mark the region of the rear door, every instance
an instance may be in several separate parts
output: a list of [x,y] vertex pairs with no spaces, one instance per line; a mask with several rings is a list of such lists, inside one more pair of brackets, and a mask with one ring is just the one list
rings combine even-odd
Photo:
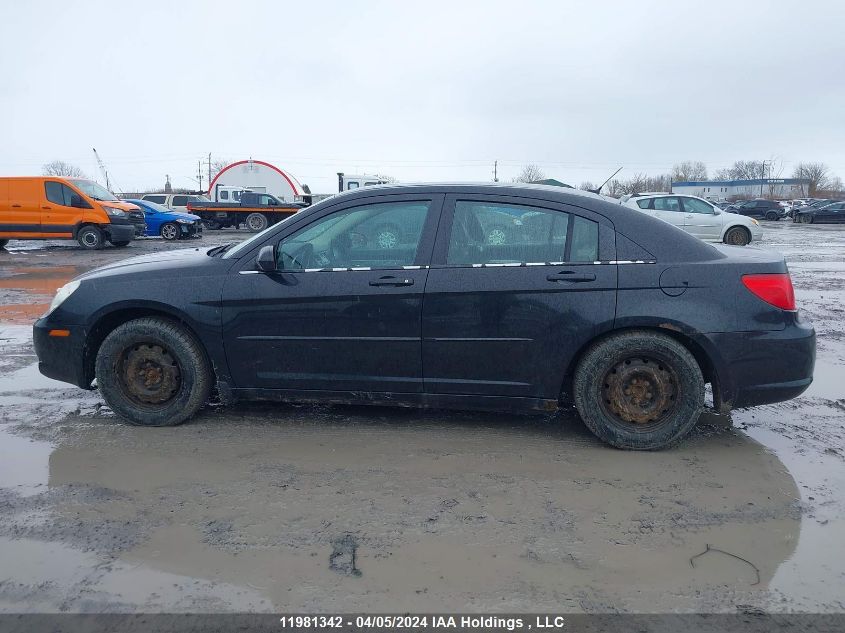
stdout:
[[[443,195],[422,194],[364,197],[331,207],[303,226],[299,224],[269,242],[276,249],[278,269],[271,273],[256,271],[253,258],[243,261],[238,272],[230,275],[224,287],[223,338],[230,370],[236,387],[328,392],[420,393],[422,389],[421,322],[423,293]],[[384,247],[370,238],[384,223],[400,227],[399,241]]]
[[715,213],[713,207],[709,204],[696,198],[688,197],[680,197],[684,212],[684,216],[685,230],[696,237],[705,240],[719,240],[721,236],[722,224],[722,220],[720,216]]
[[[509,396],[555,399],[559,396],[565,369],[573,355],[585,342],[611,326],[615,315],[617,264],[598,259],[615,260],[612,231],[609,221],[590,212],[561,204],[516,197],[481,195],[449,195],[446,200],[427,284],[423,309],[423,363],[426,394]],[[493,227],[507,226],[504,239]]]

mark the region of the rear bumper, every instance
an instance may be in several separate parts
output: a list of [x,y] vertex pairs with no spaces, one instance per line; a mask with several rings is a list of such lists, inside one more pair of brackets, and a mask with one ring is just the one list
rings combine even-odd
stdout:
[[[87,378],[84,364],[86,333],[84,328],[76,326],[68,327],[54,324],[46,325],[50,317],[37,320],[33,327],[33,338],[34,348],[39,361],[39,371],[44,375],[53,379],[73,384],[84,389],[89,389],[92,381]],[[69,331],[69,336],[54,337],[49,334],[53,329],[61,329]]]
[[779,331],[744,332],[709,334],[708,338],[721,355],[721,368],[718,367],[720,399],[725,408],[739,408],[784,401],[797,397],[807,389],[812,382],[816,349],[814,329],[808,324],[798,321]]

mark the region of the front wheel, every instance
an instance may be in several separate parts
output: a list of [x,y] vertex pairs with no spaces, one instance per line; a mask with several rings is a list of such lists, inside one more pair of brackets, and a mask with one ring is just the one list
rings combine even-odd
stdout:
[[751,242],[751,236],[749,231],[742,227],[731,227],[726,233],[724,237],[724,242],[730,245],[745,246]]
[[94,250],[101,249],[104,244],[104,238],[103,233],[98,227],[89,225],[81,228],[77,234],[77,241],[81,247],[90,250]]
[[260,232],[267,228],[269,221],[266,215],[259,213],[251,213],[245,218],[245,223],[248,229],[253,232]]
[[9,240],[5,239],[0,239],[0,249],[4,249],[7,244],[8,244]]
[[801,222],[810,224],[813,223],[813,217],[809,214],[805,214],[799,217],[801,217]]
[[693,429],[704,408],[704,380],[698,363],[686,348],[672,338],[657,332],[632,331],[614,335],[595,344],[589,349],[579,363],[574,376],[573,389],[576,408],[587,427],[598,437],[614,447],[631,450],[652,450],[665,448],[679,441]]
[[132,424],[146,426],[170,426],[179,424],[192,417],[208,399],[212,389],[213,375],[200,343],[186,329],[171,321],[158,318],[141,318],[124,323],[112,331],[103,342],[97,354],[95,370],[98,388],[112,410]]
[[177,225],[173,223],[164,223],[160,228],[160,234],[162,238],[166,240],[171,241],[178,239],[179,235],[179,229]]
[[779,216],[777,213],[773,212],[769,212],[765,215],[765,219],[771,221],[775,221],[779,220]]

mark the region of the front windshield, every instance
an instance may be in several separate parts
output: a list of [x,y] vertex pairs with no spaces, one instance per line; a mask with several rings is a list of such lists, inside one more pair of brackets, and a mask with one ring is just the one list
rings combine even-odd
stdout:
[[70,182],[72,183],[86,195],[91,198],[98,201],[119,201],[119,199],[99,184],[93,181],[82,179],[71,179]]

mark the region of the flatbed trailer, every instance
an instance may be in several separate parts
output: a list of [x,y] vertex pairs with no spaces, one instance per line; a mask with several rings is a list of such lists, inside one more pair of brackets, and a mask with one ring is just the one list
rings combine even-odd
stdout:
[[244,224],[251,232],[258,232],[296,213],[306,206],[298,203],[286,203],[281,205],[263,206],[244,205],[237,203],[204,202],[200,203],[189,202],[187,211],[200,217],[207,228],[213,230],[231,226],[236,228]]

